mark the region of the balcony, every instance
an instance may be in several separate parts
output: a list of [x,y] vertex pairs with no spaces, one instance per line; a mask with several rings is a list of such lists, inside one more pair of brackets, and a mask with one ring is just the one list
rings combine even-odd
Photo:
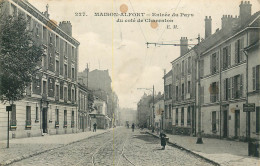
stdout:
[[55,121],[55,128],[59,128],[59,121]]
[[25,128],[27,128],[27,129],[32,127],[31,124],[31,120],[26,120],[25,123]]
[[67,128],[67,121],[64,121],[64,126],[62,127]]

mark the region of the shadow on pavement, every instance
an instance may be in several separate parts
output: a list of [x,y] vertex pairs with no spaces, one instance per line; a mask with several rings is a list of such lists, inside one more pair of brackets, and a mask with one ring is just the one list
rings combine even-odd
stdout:
[[139,139],[144,141],[148,143],[149,144],[158,144],[159,140],[151,136],[146,134],[141,134],[143,135],[134,135],[133,138],[135,139]]

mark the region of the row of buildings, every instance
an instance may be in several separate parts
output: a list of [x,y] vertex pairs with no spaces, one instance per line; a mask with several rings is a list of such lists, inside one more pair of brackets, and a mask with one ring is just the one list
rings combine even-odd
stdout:
[[[44,53],[42,60],[39,64],[40,69],[30,86],[26,90],[24,99],[15,102],[10,113],[10,137],[14,138],[35,136],[47,134],[60,134],[80,132],[89,130],[95,122],[99,128],[104,128],[111,127],[112,123],[112,118],[115,113],[118,106],[118,98],[114,92],[105,90],[103,95],[97,94],[95,87],[90,88],[86,82],[80,82],[78,75],[78,52],[80,43],[76,39],[72,37],[72,24],[68,21],[61,21],[58,26],[54,21],[50,20],[47,5],[45,12],[41,12],[33,6],[26,0],[6,0],[1,2],[1,14],[16,16],[23,15],[26,20],[28,25],[28,29],[32,32],[33,38],[36,44],[42,46]],[[0,139],[7,139],[5,134],[7,131],[7,116],[6,107],[10,103],[0,103],[0,110]],[[93,77],[87,75],[92,72],[87,72],[85,76],[89,77],[88,82],[95,81]],[[111,87],[111,78],[107,80],[110,81],[107,85]],[[113,103],[112,107],[109,103]],[[104,71],[98,71],[102,73]]]
[[[255,104],[255,111],[250,113],[250,132],[251,138],[259,139],[260,129],[260,96],[259,89],[260,75],[259,71],[260,57],[259,45],[260,11],[251,14],[251,5],[249,1],[242,2],[239,6],[239,16],[225,15],[221,18],[222,24],[221,28],[212,33],[212,20],[211,16],[205,16],[205,37],[202,41],[198,38],[199,44],[188,50],[188,38],[183,36],[180,40],[180,56],[171,62],[172,68],[169,72],[164,74],[164,98],[155,103],[155,109],[163,101],[164,106],[160,112],[162,116],[160,119],[162,128],[175,134],[183,134],[197,136],[199,122],[201,125],[202,134],[207,137],[226,138],[245,140],[247,131],[247,116],[242,104],[251,103]],[[148,117],[155,117],[156,113],[153,112],[153,107],[149,106]],[[198,111],[201,110],[201,123],[198,118]],[[147,118],[145,124],[152,120]],[[150,125],[155,125],[151,122]]]

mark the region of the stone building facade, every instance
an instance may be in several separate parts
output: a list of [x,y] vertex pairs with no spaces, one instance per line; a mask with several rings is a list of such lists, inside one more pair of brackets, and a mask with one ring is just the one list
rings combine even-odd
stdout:
[[[77,131],[77,102],[77,82],[78,60],[78,48],[80,43],[72,37],[72,24],[68,21],[63,21],[58,25],[49,19],[48,6],[46,6],[46,11],[43,13],[38,10],[25,0],[5,0],[1,10],[7,14],[16,16],[21,13],[28,22],[28,29],[31,30],[35,43],[42,46],[44,50],[44,54],[42,57],[42,62],[38,64],[41,68],[35,77],[30,87],[26,88],[26,97],[22,100],[15,102],[11,113],[10,122],[10,137],[14,138],[36,136],[44,134],[53,134],[72,133]],[[0,112],[1,122],[0,133],[6,133],[7,127],[7,114],[5,111],[5,107],[9,104],[0,104]],[[5,135],[1,134],[0,139],[6,139]]]

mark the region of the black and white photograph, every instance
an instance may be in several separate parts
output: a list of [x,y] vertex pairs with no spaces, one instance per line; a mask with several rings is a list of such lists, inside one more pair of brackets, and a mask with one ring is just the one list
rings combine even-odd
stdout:
[[260,45],[260,0],[160,0],[0,0],[0,166],[171,166],[260,166]]

